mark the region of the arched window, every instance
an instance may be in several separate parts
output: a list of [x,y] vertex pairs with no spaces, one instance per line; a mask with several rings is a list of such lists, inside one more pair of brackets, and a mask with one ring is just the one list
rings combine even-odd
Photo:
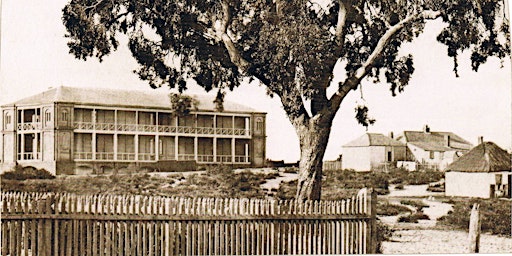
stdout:
[[257,118],[256,119],[256,131],[263,131],[264,126],[263,123],[263,118],[259,117]]
[[64,109],[63,111],[62,109],[61,116],[61,121],[67,122],[69,119],[69,114],[68,110]]
[[45,122],[49,123],[50,121],[51,123],[51,113],[50,109],[46,109],[44,114],[45,120]]
[[11,124],[12,120],[12,115],[11,117],[10,113],[5,113],[4,118],[4,129],[8,129],[6,128]]

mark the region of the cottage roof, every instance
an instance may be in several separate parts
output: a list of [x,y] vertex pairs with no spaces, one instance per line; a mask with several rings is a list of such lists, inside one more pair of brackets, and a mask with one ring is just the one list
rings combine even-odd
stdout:
[[512,166],[511,157],[509,153],[492,142],[484,142],[471,150],[452,163],[447,167],[446,171],[469,172],[482,172],[487,173],[494,172],[507,171],[511,171]]
[[398,141],[392,139],[382,134],[376,133],[366,133],[360,137],[342,146],[345,147],[354,147],[375,146],[405,146],[404,144]]
[[[443,151],[464,150],[468,150],[472,148],[472,144],[459,136],[451,132],[439,132],[409,131],[404,131],[402,137],[404,137],[406,142],[428,151]],[[448,147],[446,139],[449,135],[450,140],[450,144]]]
[[[127,90],[96,88],[85,88],[61,86],[56,88],[51,89],[38,94],[21,99],[9,105],[34,105],[56,103],[69,103],[89,105],[114,106],[151,108],[162,109],[170,109],[170,100],[167,93],[153,91]],[[198,110],[203,111],[215,111],[214,96],[200,95],[190,95],[199,101]],[[246,106],[228,101],[224,101],[224,112],[238,112],[263,113]]]

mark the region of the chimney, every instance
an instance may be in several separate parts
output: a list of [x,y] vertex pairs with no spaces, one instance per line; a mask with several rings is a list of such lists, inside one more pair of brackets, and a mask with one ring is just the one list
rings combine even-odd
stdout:
[[388,138],[389,137],[392,139],[394,139],[394,133],[393,132],[389,132]]
[[479,136],[478,139],[478,145],[482,144],[484,142],[483,137],[484,136]]
[[428,125],[424,125],[424,130],[423,128],[424,133],[430,133],[430,127]]
[[450,147],[451,145],[451,140],[450,135],[444,135],[445,145],[446,147]]

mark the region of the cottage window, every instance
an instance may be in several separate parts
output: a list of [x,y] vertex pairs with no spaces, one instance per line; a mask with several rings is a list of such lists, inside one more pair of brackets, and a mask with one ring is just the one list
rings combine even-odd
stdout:
[[430,157],[429,155],[430,159],[434,159],[434,153],[436,152],[432,151],[429,151]]

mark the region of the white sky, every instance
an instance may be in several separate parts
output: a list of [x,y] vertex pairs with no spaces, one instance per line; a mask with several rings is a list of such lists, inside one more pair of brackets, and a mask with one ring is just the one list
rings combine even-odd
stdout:
[[[388,85],[363,82],[364,97],[370,109],[369,115],[378,120],[367,131],[386,134],[390,131],[397,133],[406,130],[420,130],[427,123],[433,131],[452,131],[476,145],[478,136],[484,136],[485,141],[492,141],[506,149],[511,149],[512,100],[510,60],[505,61],[502,69],[498,60],[491,59],[476,73],[470,70],[469,53],[460,57],[459,79],[454,77],[452,60],[446,56],[446,48],[437,42],[435,38],[440,29],[439,22],[427,26],[426,32],[412,44],[403,47],[404,54],[411,52],[414,56],[416,70],[404,93],[392,98]],[[64,36],[65,29],[61,21],[61,10],[68,0],[37,1],[33,0],[2,0],[1,6],[0,104],[8,103],[46,90],[50,87],[60,86],[95,87],[146,90],[151,90],[147,83],[140,81],[132,71],[137,67],[127,47],[123,44],[118,51],[105,58],[101,64],[95,59],[90,59],[86,62],[77,60],[69,53]],[[250,85],[245,85],[228,94],[225,98],[267,112],[267,157],[274,160],[297,161],[299,157],[298,139],[277,98],[271,99],[266,95],[264,89],[254,82]],[[341,146],[363,134],[366,130],[356,122],[354,109],[361,100],[359,91],[353,91],[344,101],[334,121],[325,159],[335,159],[341,152]],[[203,93],[201,88],[191,88],[190,93]]]

